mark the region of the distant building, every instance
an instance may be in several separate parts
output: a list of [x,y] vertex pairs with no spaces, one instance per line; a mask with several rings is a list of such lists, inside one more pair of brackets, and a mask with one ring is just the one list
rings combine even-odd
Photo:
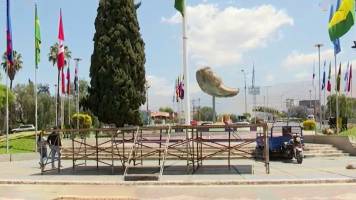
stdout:
[[[318,100],[302,100],[300,101],[299,102],[299,106],[302,106],[307,108],[308,115],[309,114],[317,114],[320,112],[320,101]],[[315,113],[314,112],[314,106],[315,108]]]

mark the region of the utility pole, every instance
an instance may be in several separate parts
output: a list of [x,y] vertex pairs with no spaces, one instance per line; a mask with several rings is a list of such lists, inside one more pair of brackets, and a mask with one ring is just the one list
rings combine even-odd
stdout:
[[323,127],[322,126],[322,122],[323,118],[322,120],[321,104],[321,87],[320,85],[321,79],[320,75],[321,77],[320,70],[321,66],[320,55],[320,48],[324,45],[320,43],[319,43],[314,46],[318,48],[318,52],[319,66],[319,81],[318,85],[319,89],[319,115],[320,127],[321,131]]

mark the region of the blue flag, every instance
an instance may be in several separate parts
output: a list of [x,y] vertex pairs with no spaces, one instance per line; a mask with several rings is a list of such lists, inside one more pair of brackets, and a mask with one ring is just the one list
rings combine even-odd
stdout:
[[326,65],[326,61],[324,61],[324,70],[323,75],[322,86],[322,90],[326,89],[325,88],[326,82],[326,70],[325,72]]

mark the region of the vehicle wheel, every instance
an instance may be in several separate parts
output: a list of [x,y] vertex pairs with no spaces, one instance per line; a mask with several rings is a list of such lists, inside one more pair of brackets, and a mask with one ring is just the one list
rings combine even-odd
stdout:
[[303,162],[303,152],[296,152],[296,155],[297,163],[300,164]]

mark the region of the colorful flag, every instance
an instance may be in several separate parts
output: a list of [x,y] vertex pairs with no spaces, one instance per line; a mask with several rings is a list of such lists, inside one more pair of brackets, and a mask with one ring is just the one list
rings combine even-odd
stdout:
[[174,6],[182,15],[184,18],[185,1],[185,0],[175,0],[175,4]]
[[183,76],[179,84],[179,96],[182,101],[184,98],[184,76]]
[[179,102],[179,98],[180,96],[179,93],[180,95],[179,81],[179,76],[178,76],[176,84],[176,101]]
[[75,70],[74,85],[75,92],[78,92],[78,70],[76,65]]
[[67,76],[66,74],[67,82],[67,94],[70,95],[70,69],[68,66],[67,71]]
[[338,92],[340,91],[340,87],[341,75],[341,62],[339,68],[339,69],[337,77],[337,82],[336,87],[338,88],[336,88]]
[[62,13],[60,9],[60,13],[59,30],[58,38],[59,40],[59,46],[57,58],[57,65],[59,70],[61,70],[65,65],[65,60],[64,43],[63,45],[64,39],[64,34],[62,18]]
[[37,8],[37,4],[35,4],[35,64],[37,69],[40,61],[40,51],[41,41],[40,26],[40,22],[38,17]]
[[326,70],[325,72],[326,65],[326,61],[324,61],[324,69],[322,83],[322,90],[326,89],[325,88],[326,82]]
[[351,91],[352,83],[352,63],[350,64],[349,73],[348,84],[348,88],[347,92],[350,92]]
[[65,94],[65,78],[64,69],[63,71],[64,67],[62,67],[61,70],[61,84],[62,94]]
[[341,37],[349,31],[354,24],[355,6],[355,0],[342,0],[340,6],[336,10],[333,16],[328,25],[329,35],[331,41],[335,41],[336,39]]
[[[341,49],[340,42],[339,38],[335,39],[334,41],[332,41],[334,48],[334,53],[335,55],[339,53],[340,51],[341,53]],[[330,10],[329,22],[330,22],[333,16],[334,11],[333,10],[333,5],[331,5]],[[338,1],[337,8],[338,10],[339,4],[340,3],[339,0]]]
[[344,80],[345,84],[344,91],[347,92],[348,88],[348,76],[349,78],[348,72],[349,68],[349,64],[348,62],[347,67],[344,77]]
[[7,61],[9,63],[10,67],[12,67],[14,63],[13,56],[13,51],[12,34],[11,24],[10,11],[10,0],[7,0],[7,27],[6,31],[7,43],[7,47],[6,51]]
[[328,92],[331,92],[331,63],[330,61],[329,68],[329,72],[328,76],[327,89]]

